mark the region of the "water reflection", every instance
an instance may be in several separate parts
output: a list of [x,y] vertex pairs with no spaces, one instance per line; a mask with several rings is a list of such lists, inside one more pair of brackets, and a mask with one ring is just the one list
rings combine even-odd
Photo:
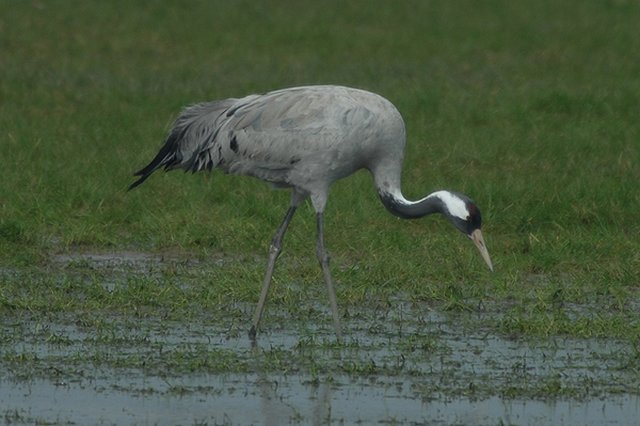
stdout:
[[[85,424],[253,424],[276,425],[296,423],[313,424],[369,424],[382,422],[448,424],[624,425],[636,424],[640,414],[640,399],[635,395],[616,395],[602,399],[554,401],[514,400],[492,397],[480,400],[472,400],[462,397],[427,402],[405,395],[404,390],[393,387],[384,389],[362,383],[347,383],[338,385],[324,382],[317,384],[301,383],[298,378],[274,377],[268,378],[251,375],[244,377],[202,377],[182,381],[183,386],[191,387],[192,391],[176,395],[163,388],[159,380],[130,381],[125,379],[60,385],[45,381],[26,383],[0,382],[0,416],[12,423],[32,423],[45,422]],[[148,392],[149,388],[155,388],[158,392]]]
[[293,395],[291,387],[287,382],[283,387],[277,380],[271,380],[263,377],[256,381],[260,401],[261,423],[267,426],[283,424],[298,420],[315,425],[322,425],[330,423],[331,418],[332,386],[326,382],[313,385],[301,386]]

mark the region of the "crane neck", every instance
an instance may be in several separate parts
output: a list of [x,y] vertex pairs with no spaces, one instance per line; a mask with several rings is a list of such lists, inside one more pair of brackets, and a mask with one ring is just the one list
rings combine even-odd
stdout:
[[383,204],[389,212],[398,217],[405,219],[414,219],[423,217],[435,213],[445,213],[446,209],[444,204],[439,195],[440,191],[431,194],[417,201],[412,201],[405,199],[403,195],[399,192],[389,192],[379,191],[379,196]]
[[370,169],[381,201],[389,212],[398,217],[405,219],[416,219],[435,213],[439,213],[454,221],[466,221],[469,215],[466,204],[467,197],[461,194],[445,190],[436,191],[416,201],[408,200],[403,196],[401,189],[401,166],[401,159],[392,159]]

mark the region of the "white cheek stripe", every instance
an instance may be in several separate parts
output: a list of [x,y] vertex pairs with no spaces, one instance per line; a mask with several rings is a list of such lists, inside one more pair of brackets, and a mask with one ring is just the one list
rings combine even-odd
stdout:
[[430,195],[440,198],[448,210],[451,215],[459,218],[463,220],[467,220],[469,216],[466,206],[465,202],[461,199],[453,194],[447,191],[438,191]]

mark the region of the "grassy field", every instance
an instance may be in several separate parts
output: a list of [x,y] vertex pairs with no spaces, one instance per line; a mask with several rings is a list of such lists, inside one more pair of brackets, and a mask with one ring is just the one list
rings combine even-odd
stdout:
[[[409,132],[403,187],[410,199],[444,187],[471,195],[483,211],[485,237],[497,271],[491,275],[472,245],[440,217],[404,222],[388,214],[378,200],[370,176],[363,171],[334,186],[326,213],[327,238],[341,310],[393,302],[397,297],[445,312],[489,312],[482,324],[499,335],[542,339],[552,336],[618,338],[640,348],[640,143],[639,4],[633,1],[498,1],[310,2],[297,0],[276,2],[225,1],[164,2],[0,1],[0,253],[0,317],[39,318],[163,317],[199,321],[233,320],[233,328],[243,332],[251,310],[227,312],[224,307],[256,303],[269,240],[285,212],[289,195],[250,178],[212,174],[159,173],[134,192],[126,192],[132,173],[153,158],[175,114],[186,104],[305,84],[343,84],[372,90],[390,99],[402,113]],[[275,327],[274,313],[327,302],[314,253],[315,225],[311,207],[303,207],[288,231],[264,325]],[[130,274],[94,266],[82,254],[122,252],[164,256],[181,261]],[[329,318],[316,319],[330,331]],[[5,325],[3,343],[11,341]]]

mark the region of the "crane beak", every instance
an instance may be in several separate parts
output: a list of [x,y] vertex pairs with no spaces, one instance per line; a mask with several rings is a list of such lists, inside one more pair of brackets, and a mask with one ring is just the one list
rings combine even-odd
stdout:
[[469,236],[474,243],[477,248],[491,271],[494,271],[491,259],[487,249],[480,229],[475,229]]

